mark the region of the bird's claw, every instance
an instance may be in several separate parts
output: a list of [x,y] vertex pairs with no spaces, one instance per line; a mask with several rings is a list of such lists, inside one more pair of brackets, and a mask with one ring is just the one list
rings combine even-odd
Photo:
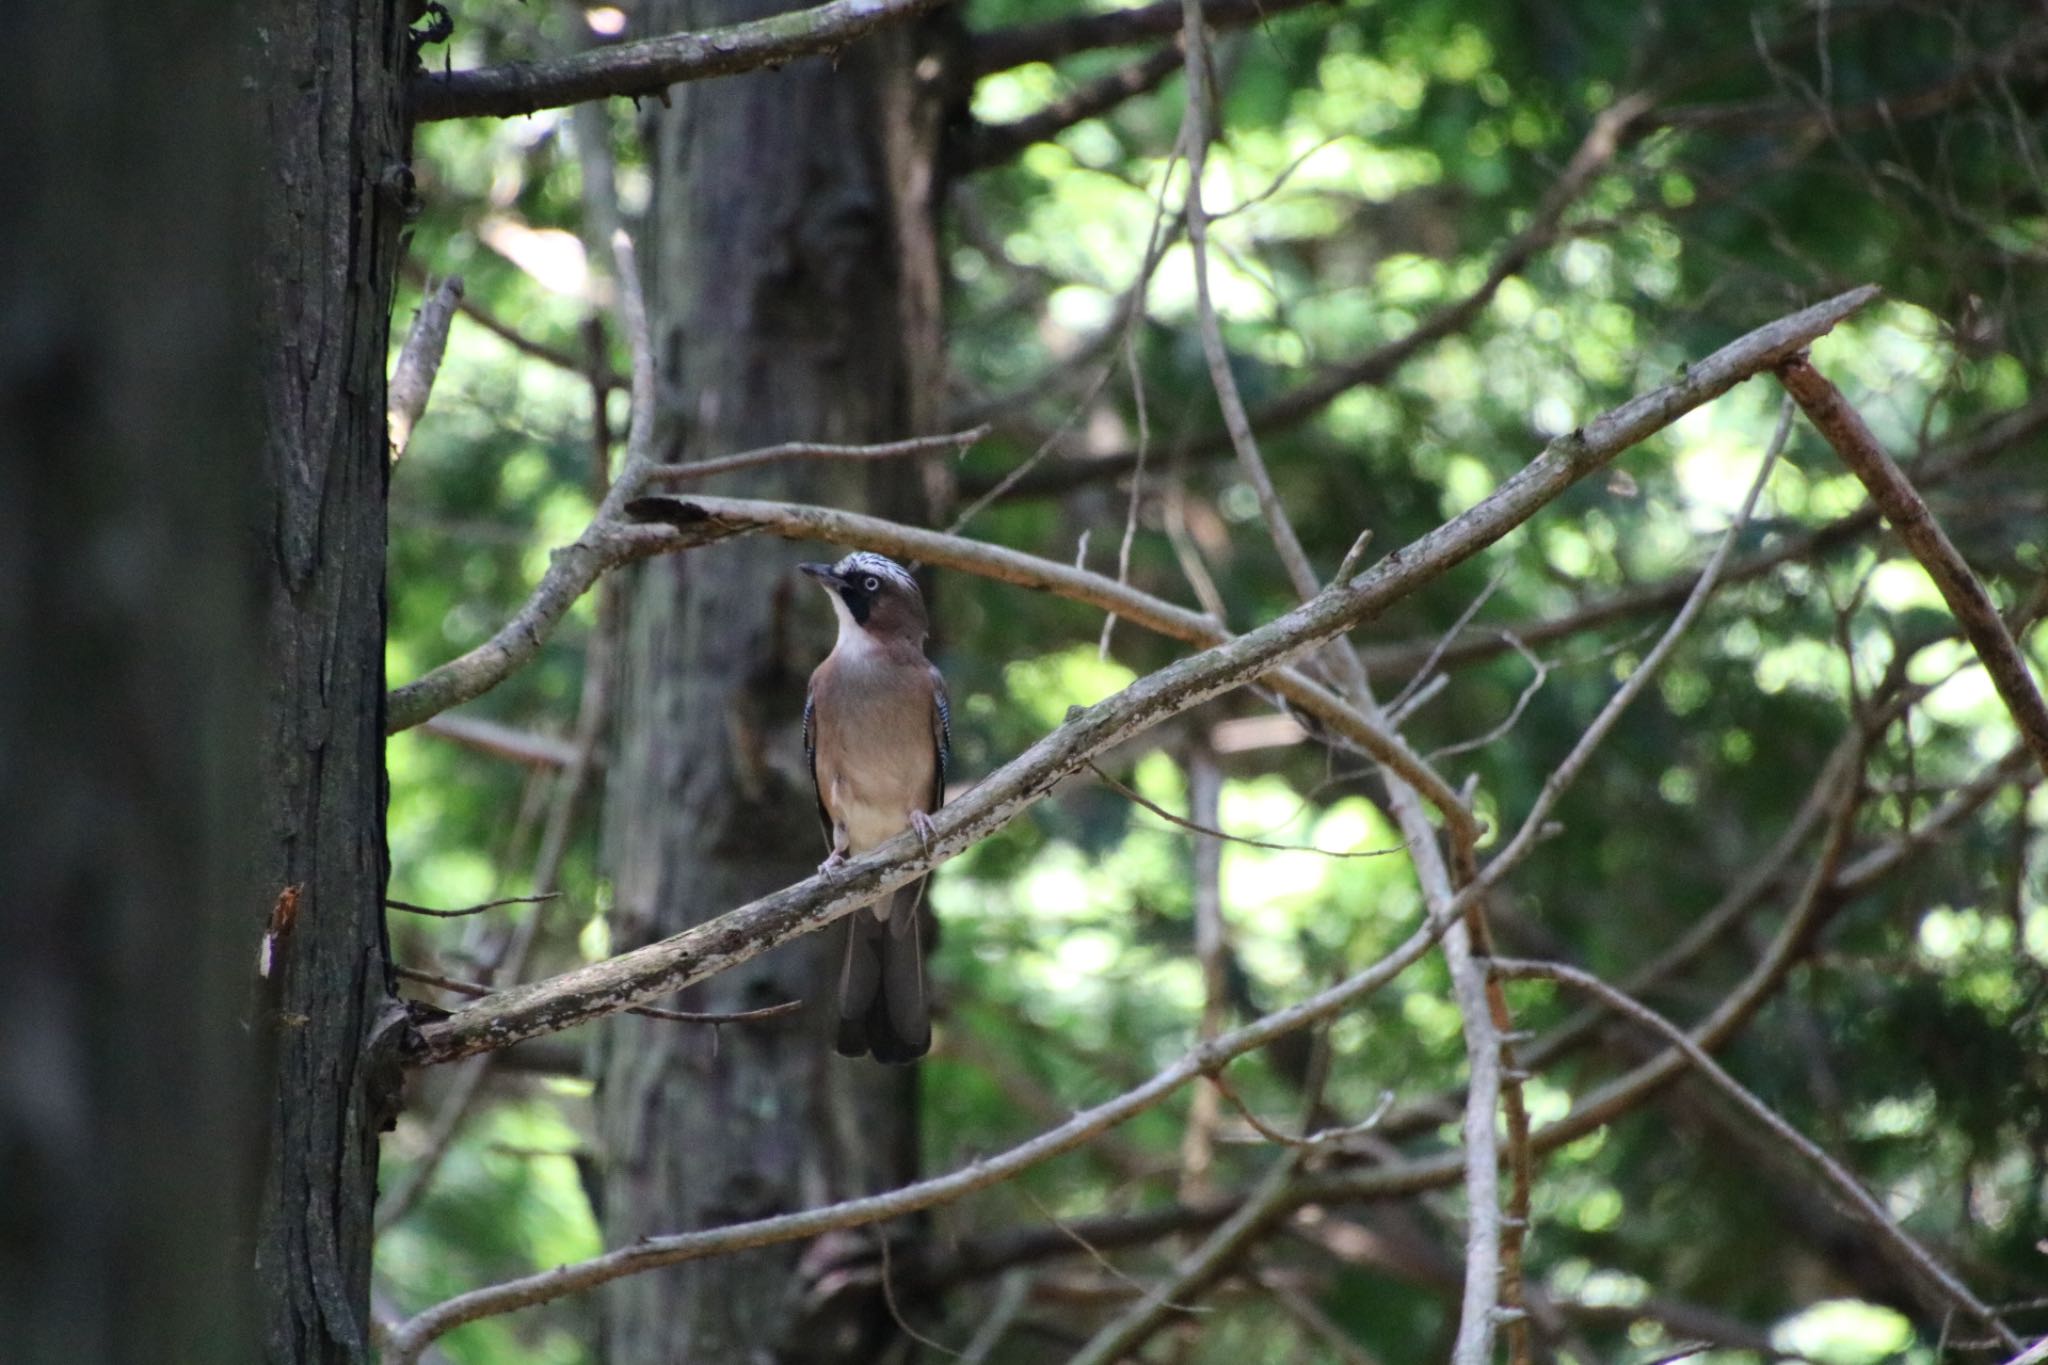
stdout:
[[911,825],[918,835],[925,855],[930,856],[932,840],[935,836],[935,825],[930,815],[922,811],[911,811]]
[[818,866],[818,873],[829,878],[834,877],[839,869],[847,860],[847,856],[844,850],[834,848]]

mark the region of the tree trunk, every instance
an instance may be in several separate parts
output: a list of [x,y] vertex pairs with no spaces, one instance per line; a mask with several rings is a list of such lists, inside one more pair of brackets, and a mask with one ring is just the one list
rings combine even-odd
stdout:
[[151,7],[77,0],[10,11],[0,52],[0,253],[0,607],[0,1340],[10,1363],[255,1361],[248,1239],[261,1146],[254,1055],[244,1016],[258,936],[246,919],[245,831],[254,813],[259,598],[245,533],[256,507],[257,408],[246,255],[256,157],[216,6],[183,0]]
[[[863,442],[929,431],[939,348],[931,198],[935,122],[912,82],[921,36],[899,32],[772,72],[679,87],[647,123],[655,186],[644,248],[669,453],[691,459],[792,439]],[[617,950],[664,937],[813,872],[826,850],[798,736],[805,680],[832,638],[829,606],[792,569],[805,555],[774,539],[751,538],[646,565],[631,588],[618,753],[607,804]],[[607,1243],[797,1209],[900,1184],[917,1169],[916,1072],[837,1058],[830,1049],[839,938],[831,932],[790,945],[693,991],[688,1008],[728,1010],[802,997],[808,1008],[793,1019],[717,1033],[622,1015],[607,1027],[601,1096]],[[631,1278],[606,1293],[606,1359],[614,1365],[870,1359],[890,1324],[878,1295],[834,1295],[815,1272],[833,1249],[818,1246],[799,1272],[800,1247],[775,1248]],[[916,516],[920,500],[915,469],[809,462],[730,476],[723,490]],[[647,32],[696,29],[748,19],[781,7],[756,0],[660,0],[647,6]]]
[[397,0],[276,1],[262,7],[254,57],[272,164],[262,182],[269,209],[261,275],[266,353],[261,373],[267,428],[258,547],[266,589],[266,704],[261,711],[263,823],[250,832],[259,903],[250,907],[250,943],[266,922],[278,930],[260,1021],[273,1054],[270,1136],[257,1263],[268,1359],[278,1363],[367,1359],[369,1277],[379,1132],[396,1104],[395,1019],[383,945],[386,786],[383,757],[385,515],[389,466],[385,430],[387,339],[399,226],[410,188],[399,96],[408,40]]

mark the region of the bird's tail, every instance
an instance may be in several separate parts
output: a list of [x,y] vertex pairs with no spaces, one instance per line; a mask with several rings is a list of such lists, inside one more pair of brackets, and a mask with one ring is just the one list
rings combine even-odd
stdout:
[[841,980],[836,1051],[854,1058],[870,1053],[883,1063],[909,1063],[929,1051],[931,1035],[923,968],[919,912],[923,879],[892,892],[886,917],[878,918],[871,907],[860,908],[847,917],[846,950]]

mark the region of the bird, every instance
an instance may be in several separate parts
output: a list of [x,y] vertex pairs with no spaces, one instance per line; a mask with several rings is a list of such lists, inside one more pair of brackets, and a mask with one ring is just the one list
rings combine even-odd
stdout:
[[[933,832],[932,815],[942,804],[950,757],[950,707],[944,679],[923,652],[929,624],[922,594],[913,576],[897,562],[876,552],[855,551],[834,564],[804,563],[799,569],[820,583],[831,599],[839,630],[833,648],[811,675],[802,716],[804,752],[829,850],[818,871],[829,875],[845,861],[912,829],[928,844]],[[835,1050],[847,1057],[871,1054],[882,1063],[909,1063],[926,1054],[931,1038],[919,915],[924,879],[920,878],[848,916]]]

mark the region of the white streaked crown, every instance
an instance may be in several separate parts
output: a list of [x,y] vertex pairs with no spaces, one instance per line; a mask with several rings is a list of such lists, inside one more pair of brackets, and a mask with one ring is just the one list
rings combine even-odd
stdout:
[[874,552],[857,551],[847,555],[834,566],[834,573],[843,579],[853,579],[863,575],[872,575],[888,580],[916,596],[920,592],[912,575],[894,560]]

